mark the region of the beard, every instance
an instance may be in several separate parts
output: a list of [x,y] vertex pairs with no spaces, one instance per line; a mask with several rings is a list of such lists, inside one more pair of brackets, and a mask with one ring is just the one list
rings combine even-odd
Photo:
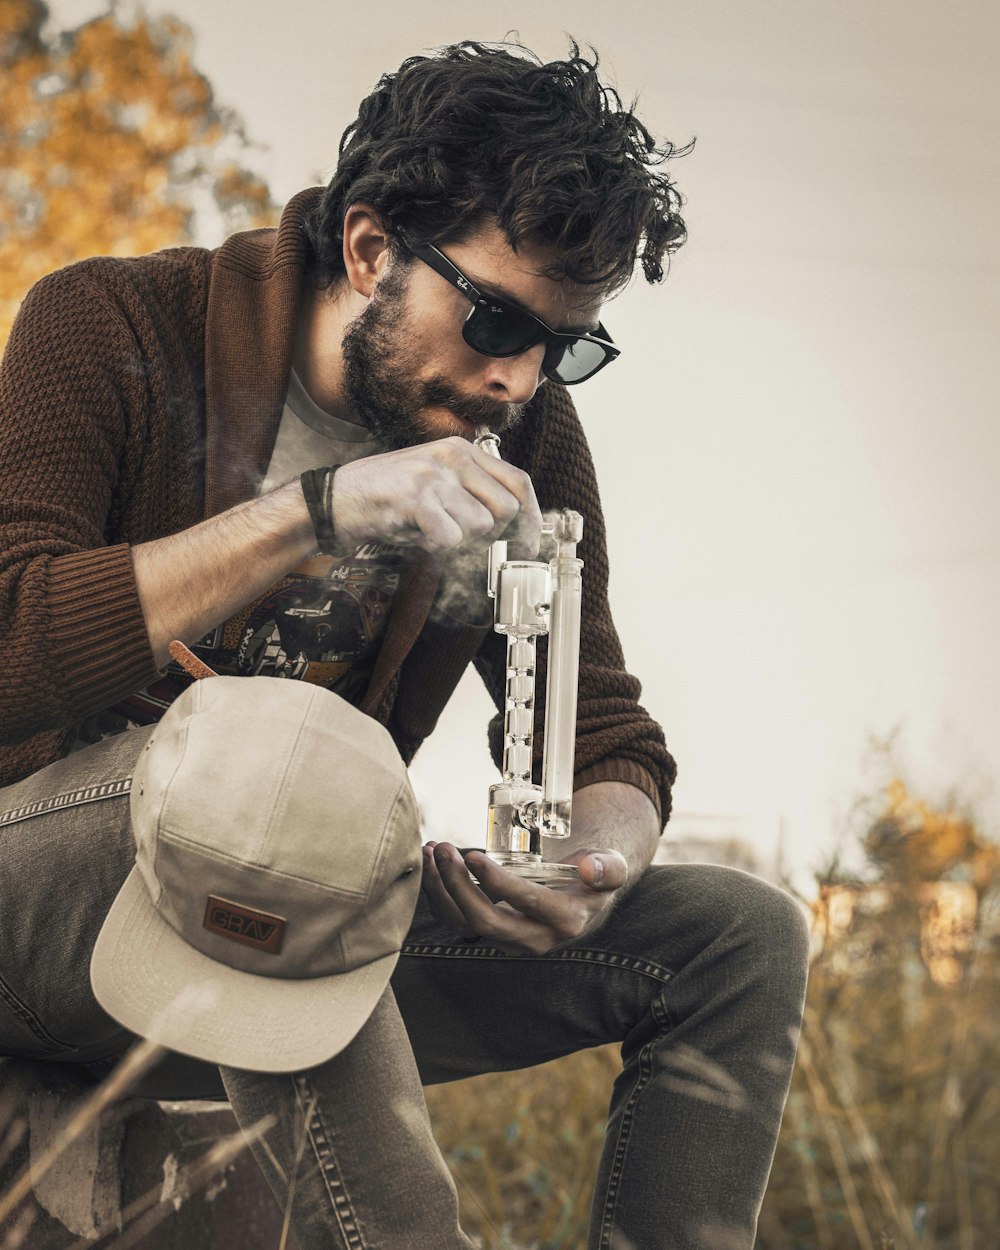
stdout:
[[497,434],[510,430],[520,422],[526,405],[499,402],[484,396],[472,397],[460,393],[442,374],[424,381],[418,378],[421,354],[407,346],[406,266],[396,263],[386,272],[364,310],[348,326],[342,339],[343,381],[346,399],[361,422],[386,450],[398,450],[445,436],[430,427],[422,414],[428,408],[443,408],[475,424],[484,424]]

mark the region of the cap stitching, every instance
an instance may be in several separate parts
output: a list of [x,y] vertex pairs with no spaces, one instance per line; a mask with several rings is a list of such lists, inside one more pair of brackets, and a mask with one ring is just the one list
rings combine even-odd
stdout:
[[319,892],[348,900],[363,900],[367,898],[367,892],[358,892],[342,886],[323,884],[312,879],[263,865],[248,863],[244,857],[237,855],[231,855],[213,848],[170,829],[160,835],[162,841],[191,848],[200,856],[226,864],[241,867],[255,874],[264,874],[279,880],[286,880],[315,890]]
[[299,749],[307,721],[315,706],[316,697],[314,693],[304,709],[295,733],[294,741],[286,754],[280,782],[275,788],[275,793],[267,819],[263,822],[262,833],[254,849],[255,858],[262,858],[265,850],[270,844],[276,822],[275,817],[280,805],[287,804],[287,797],[292,787],[292,783],[302,767],[302,753]]
[[[191,719],[189,715],[181,721],[181,741],[175,764],[164,786],[156,807],[151,834],[152,848],[148,857],[151,870],[159,892],[153,905],[157,905],[163,889],[158,867],[160,841],[163,835],[164,813],[169,798],[172,793],[174,781],[184,762],[187,752]],[[132,815],[132,805],[144,797],[144,787],[150,783],[145,769],[141,774],[138,788],[133,784],[130,796],[130,818]],[[196,712],[202,696],[200,684],[196,682],[190,698]],[[151,751],[157,739],[155,729],[147,741],[144,751]],[[133,819],[132,824],[134,838],[136,823]],[[141,839],[136,838],[137,847]]]

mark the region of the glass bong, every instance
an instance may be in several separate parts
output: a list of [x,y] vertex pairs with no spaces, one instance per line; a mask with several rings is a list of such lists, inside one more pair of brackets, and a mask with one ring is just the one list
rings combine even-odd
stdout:
[[[576,557],[576,545],[583,535],[583,518],[568,508],[543,518],[542,539],[552,550],[548,562],[507,559],[507,541],[497,540],[490,547],[487,577],[489,597],[494,600],[494,630],[507,637],[507,647],[502,780],[490,786],[486,849],[490,858],[510,872],[555,887],[578,879],[577,866],[543,859],[542,838],[565,839],[570,836],[576,725],[583,561]],[[548,634],[547,674],[541,786],[532,782],[537,637]],[[499,438],[485,425],[476,426],[476,446],[499,459]]]

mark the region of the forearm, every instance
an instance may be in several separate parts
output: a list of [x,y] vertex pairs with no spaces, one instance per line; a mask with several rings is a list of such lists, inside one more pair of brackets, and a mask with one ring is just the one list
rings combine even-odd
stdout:
[[179,533],[133,547],[132,554],[136,583],[155,661],[161,668],[168,660],[167,644],[175,638],[190,644],[270,588],[281,577],[316,550],[316,539],[299,483],[294,481],[268,494],[246,502]]
[[660,824],[654,804],[638,787],[615,781],[603,781],[578,789],[573,796],[572,831],[569,839],[545,840],[545,858],[561,859],[579,850],[614,850],[620,852],[628,863],[627,888],[639,877],[652,860],[660,835]]

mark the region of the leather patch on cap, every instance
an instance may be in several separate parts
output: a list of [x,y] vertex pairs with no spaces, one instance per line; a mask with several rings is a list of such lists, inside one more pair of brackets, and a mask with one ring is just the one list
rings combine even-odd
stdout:
[[286,919],[267,913],[218,897],[209,895],[207,901],[202,927],[228,939],[267,953],[276,954],[281,950]]

